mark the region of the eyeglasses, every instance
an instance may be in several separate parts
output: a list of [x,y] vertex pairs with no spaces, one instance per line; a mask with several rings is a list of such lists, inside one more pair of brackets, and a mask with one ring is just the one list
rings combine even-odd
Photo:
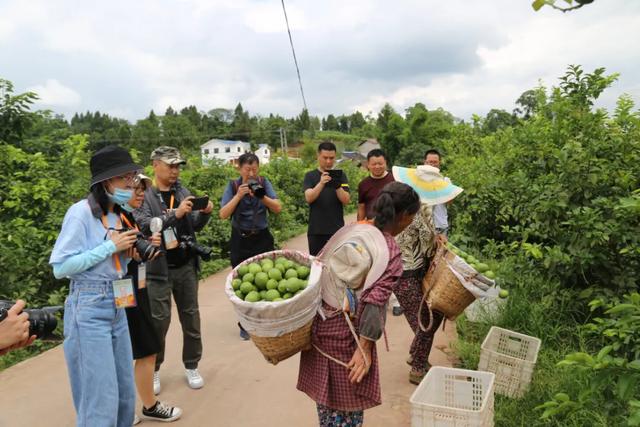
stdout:
[[118,179],[124,181],[127,187],[131,188],[135,188],[136,187],[140,184],[141,180],[139,175],[139,171],[134,171],[136,172],[132,172],[125,175],[114,177],[114,179]]

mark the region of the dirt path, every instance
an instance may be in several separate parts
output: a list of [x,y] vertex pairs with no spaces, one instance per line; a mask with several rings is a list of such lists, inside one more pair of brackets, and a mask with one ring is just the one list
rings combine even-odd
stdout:
[[[185,381],[181,361],[181,335],[175,311],[169,334],[166,359],[161,371],[163,389],[160,398],[183,408],[185,414],[175,425],[200,427],[209,426],[273,427],[280,426],[312,427],[317,425],[314,402],[296,389],[298,355],[275,366],[268,364],[251,342],[240,341],[235,315],[223,289],[228,268],[200,282],[200,298],[204,353],[199,368],[206,382],[204,388],[196,391],[189,389]],[[73,426],[75,418],[62,347],[54,349],[6,370],[0,373],[0,426]],[[383,405],[365,412],[366,426],[410,426],[410,409],[409,398],[415,387],[408,382],[408,366],[405,362],[412,337],[411,331],[404,317],[389,316],[387,324],[390,352],[386,352],[382,341],[378,342],[383,399]],[[455,337],[455,324],[448,322],[444,334],[441,328],[436,337],[430,361],[433,365],[451,366],[444,351]],[[291,239],[285,246],[292,249],[307,250],[306,235]],[[155,424],[143,421],[142,426]]]

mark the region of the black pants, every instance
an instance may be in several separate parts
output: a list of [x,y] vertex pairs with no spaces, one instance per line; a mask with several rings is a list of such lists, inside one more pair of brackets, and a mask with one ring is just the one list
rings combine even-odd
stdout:
[[309,254],[315,256],[321,251],[328,241],[332,236],[332,234],[308,234],[308,238]]
[[230,261],[233,268],[247,259],[260,254],[274,250],[274,240],[268,228],[251,233],[244,232],[232,226],[230,245]]

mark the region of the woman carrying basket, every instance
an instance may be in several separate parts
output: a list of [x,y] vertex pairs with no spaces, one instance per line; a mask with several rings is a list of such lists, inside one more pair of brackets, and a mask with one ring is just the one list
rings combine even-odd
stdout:
[[316,402],[320,426],[334,426],[349,427],[363,425],[364,410],[381,404],[380,381],[375,343],[383,334],[386,306],[394,285],[402,273],[402,265],[400,251],[394,239],[412,220],[419,207],[419,197],[411,187],[400,183],[390,183],[383,188],[374,207],[375,217],[374,225],[356,224],[345,226],[332,237],[319,256],[326,266],[321,277],[322,293],[322,310],[315,318],[312,328],[312,348],[301,353],[299,376],[297,388],[304,392]]
[[409,381],[414,384],[419,384],[430,367],[428,360],[436,331],[443,320],[443,315],[435,311],[430,315],[426,306],[421,307],[424,298],[422,286],[422,280],[429,266],[429,261],[433,256],[439,240],[437,236],[432,216],[432,206],[450,201],[463,191],[444,179],[437,168],[424,165],[414,169],[392,167],[395,180],[410,185],[420,196],[421,205],[411,224],[395,238],[402,252],[403,273],[400,279],[392,290],[397,297],[406,318],[415,335],[410,348],[410,355],[407,361],[411,366]]

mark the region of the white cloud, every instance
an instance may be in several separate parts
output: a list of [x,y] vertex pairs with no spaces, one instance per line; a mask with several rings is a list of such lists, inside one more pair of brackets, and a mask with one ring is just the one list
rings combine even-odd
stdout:
[[45,106],[60,107],[77,107],[81,102],[81,96],[73,89],[64,85],[55,79],[47,79],[44,85],[38,85],[28,88],[27,90],[37,93],[39,97],[38,104]]
[[[549,9],[535,13],[528,2],[470,0],[457,3],[413,0],[391,3],[381,0],[328,0],[321,2],[287,0],[286,5],[311,114],[350,113],[354,108],[375,113],[387,101],[400,110],[416,102],[424,102],[430,108],[442,107],[463,118],[495,108],[511,109],[520,93],[537,85],[539,79],[552,86],[570,63],[584,65],[587,71],[603,65],[611,72],[622,71],[620,83],[602,98],[608,107],[622,91],[630,92],[637,100],[640,95],[640,57],[635,43],[640,37],[640,3],[617,0],[599,2],[566,15]],[[169,104],[176,109],[193,104],[204,111],[216,107],[233,108],[238,101],[252,113],[296,115],[302,107],[280,2],[259,0],[186,0],[159,3],[153,0],[141,0],[133,3],[120,0],[102,4],[62,0],[56,2],[5,0],[0,5],[0,72],[19,88],[36,87],[42,98],[58,100],[53,105],[66,114],[86,110],[122,112],[133,120],[143,117],[152,108],[161,113]],[[52,76],[74,87],[66,92],[54,83],[41,84]]]

